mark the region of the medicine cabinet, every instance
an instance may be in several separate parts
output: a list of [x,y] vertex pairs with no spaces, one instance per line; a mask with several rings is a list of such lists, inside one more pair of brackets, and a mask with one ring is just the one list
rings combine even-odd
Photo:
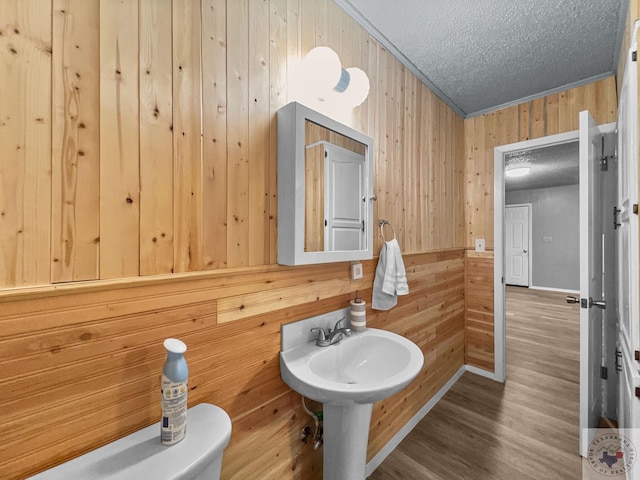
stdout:
[[351,128],[325,116],[301,104],[293,102],[280,109],[277,114],[278,124],[278,264],[295,265],[371,259],[373,250],[373,146],[373,139]]

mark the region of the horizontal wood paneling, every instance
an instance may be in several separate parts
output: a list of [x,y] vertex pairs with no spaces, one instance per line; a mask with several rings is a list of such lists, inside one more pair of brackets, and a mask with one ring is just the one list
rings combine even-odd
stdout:
[[493,321],[494,301],[493,274],[493,252],[477,253],[468,250],[466,255],[465,296],[466,307],[465,330],[465,363],[491,371],[494,367],[494,325]]
[[[580,111],[588,109],[598,124],[615,122],[617,113],[617,101],[615,76],[603,80],[469,119],[464,120],[464,146],[466,161],[466,249],[474,249],[474,239],[481,238],[486,240],[487,255],[492,255],[494,244],[494,147],[570,131],[578,129],[578,115]],[[468,363],[493,371],[493,257],[467,255],[466,353]]]
[[[175,281],[114,285],[104,282],[101,289],[88,283],[39,296],[26,292],[0,295],[0,381],[6,387],[0,419],[8,430],[0,449],[1,478],[19,478],[65,460],[158,420],[157,381],[164,359],[163,338],[176,335],[188,344],[187,358],[190,369],[190,406],[204,401],[218,404],[232,416],[234,431],[224,462],[224,478],[243,479],[321,478],[321,454],[299,441],[299,431],[308,421],[300,406],[300,399],[279,378],[280,324],[344,307],[357,288],[369,303],[375,263],[367,260],[362,281],[350,282],[348,263],[296,268],[242,269],[235,272],[192,276]],[[375,454],[424,404],[464,362],[464,251],[459,249],[405,257],[411,295],[401,297],[393,312],[368,312],[368,325],[393,331],[414,340],[425,352],[425,369],[401,394],[374,406],[369,457]],[[224,321],[225,305],[234,304],[241,298],[244,307],[234,321]],[[309,285],[308,291],[329,292],[299,302],[300,284]],[[273,302],[274,295],[284,300]]]
[[[321,453],[298,441],[300,430],[308,421],[297,396],[279,379],[280,324],[345,307],[358,289],[370,301],[375,261],[363,262],[364,279],[351,282],[348,263],[294,267],[276,266],[277,220],[277,109],[295,98],[290,81],[301,57],[317,45],[332,45],[346,67],[361,67],[371,78],[370,98],[344,117],[349,125],[374,137],[375,217],[391,221],[404,252],[411,292],[390,312],[369,312],[369,324],[404,334],[423,347],[426,368],[408,388],[374,408],[368,457],[374,455],[464,362],[464,290],[465,194],[464,122],[331,0],[126,0],[119,2],[67,0],[0,1],[0,49],[0,83],[13,93],[0,96],[0,149],[9,154],[0,157],[0,380],[11,390],[0,402],[0,419],[10,431],[0,448],[0,478],[19,478],[65,460],[158,420],[157,380],[163,361],[162,339],[177,336],[189,344],[190,404],[208,401],[220,405],[232,415],[234,434],[225,455],[224,479],[321,479]],[[375,251],[381,247],[381,238],[375,234]]]

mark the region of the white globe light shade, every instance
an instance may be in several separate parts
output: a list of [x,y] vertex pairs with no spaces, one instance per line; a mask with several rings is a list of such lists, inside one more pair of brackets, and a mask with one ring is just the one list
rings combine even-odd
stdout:
[[324,97],[325,93],[333,89],[338,83],[340,79],[342,69],[339,57],[332,49],[328,47],[321,46],[313,49],[306,55],[300,67],[302,71],[301,78],[305,84],[300,86],[313,95],[319,97]]
[[365,72],[358,68],[353,67],[346,69],[350,76],[350,81],[348,86],[344,93],[345,104],[346,103],[353,107],[356,107],[363,103],[366,99],[369,93],[370,87],[369,79]]

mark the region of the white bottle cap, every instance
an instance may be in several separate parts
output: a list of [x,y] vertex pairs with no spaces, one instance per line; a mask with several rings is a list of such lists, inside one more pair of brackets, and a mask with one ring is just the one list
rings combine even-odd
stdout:
[[172,338],[169,338],[164,341],[164,345],[165,349],[172,353],[183,354],[187,349],[186,344],[180,340]]

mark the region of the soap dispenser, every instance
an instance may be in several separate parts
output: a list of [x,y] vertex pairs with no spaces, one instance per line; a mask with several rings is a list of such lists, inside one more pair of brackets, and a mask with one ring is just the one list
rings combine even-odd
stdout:
[[187,425],[188,368],[184,355],[187,348],[185,343],[177,339],[169,338],[164,341],[164,345],[167,355],[162,374],[161,400],[162,406],[161,437],[162,444],[171,445],[179,442],[185,437]]
[[366,330],[366,302],[362,300],[359,294],[359,291],[356,291],[356,298],[350,301],[351,307],[350,311],[351,317],[351,329],[355,332],[362,332]]

